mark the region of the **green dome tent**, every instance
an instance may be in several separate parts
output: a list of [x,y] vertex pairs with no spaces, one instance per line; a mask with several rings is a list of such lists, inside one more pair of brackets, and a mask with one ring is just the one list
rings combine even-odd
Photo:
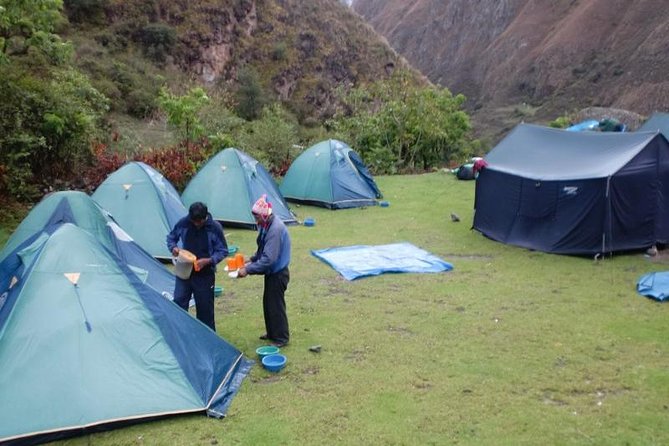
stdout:
[[251,212],[252,207],[256,200],[265,194],[272,205],[273,213],[287,224],[296,224],[297,220],[288,207],[272,177],[258,161],[236,148],[226,148],[209,160],[190,181],[182,195],[183,202],[187,205],[197,201],[205,202],[213,218],[228,225],[251,228],[255,228],[255,221]]
[[175,283],[175,276],[148,253],[132,240],[130,236],[121,229],[108,212],[104,210],[87,194],[77,191],[58,191],[45,196],[30,212],[23,220],[12,234],[0,254],[0,262],[17,249],[30,243],[44,231],[48,231],[51,226],[66,223],[71,223],[90,233],[106,248],[131,268],[141,280],[168,298],[172,300]]
[[377,204],[376,199],[383,197],[368,170],[356,152],[343,142],[331,139],[314,145],[307,149],[294,160],[281,183],[280,190],[284,197],[289,201],[315,205],[335,209],[368,206]]
[[0,263],[0,421],[0,442],[40,442],[170,415],[189,413],[201,413],[222,418],[252,364],[240,352],[207,327],[151,288],[141,283],[133,273],[90,234],[71,224],[60,224],[50,233],[42,233],[32,244],[14,252]]
[[138,162],[129,162],[108,176],[106,180],[99,185],[92,196],[94,200],[112,215],[116,221],[139,245],[156,258],[169,259],[171,255],[166,246],[166,236],[179,219],[187,215],[187,211],[174,187],[156,170],[144,163]]

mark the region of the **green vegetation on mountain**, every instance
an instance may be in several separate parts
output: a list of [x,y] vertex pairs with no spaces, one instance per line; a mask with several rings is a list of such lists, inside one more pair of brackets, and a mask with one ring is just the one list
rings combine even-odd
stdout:
[[[46,2],[0,0],[0,46],[2,50],[0,72],[6,81],[0,88],[4,101],[0,108],[0,196],[34,201],[42,192],[59,188],[94,189],[104,172],[129,159],[153,160],[162,167],[168,163],[167,153],[179,152],[184,159],[195,153],[197,158],[178,166],[188,176],[201,165],[201,157],[231,145],[247,151],[279,175],[304,146],[334,135],[352,144],[377,173],[429,169],[458,158],[468,148],[468,118],[461,110],[463,99],[435,86],[411,68],[351,10],[337,2],[322,0],[308,1],[200,0],[196,2],[122,0],[50,0]],[[178,184],[184,179],[171,177],[177,167],[168,166],[163,173]]]

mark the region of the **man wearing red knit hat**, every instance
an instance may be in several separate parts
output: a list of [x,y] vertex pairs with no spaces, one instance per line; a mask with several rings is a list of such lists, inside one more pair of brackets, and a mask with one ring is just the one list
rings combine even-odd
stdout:
[[258,230],[257,245],[258,249],[247,264],[239,270],[238,277],[242,278],[248,275],[264,275],[263,309],[266,331],[259,339],[269,340],[278,347],[284,347],[289,341],[289,326],[286,312],[285,293],[290,279],[288,267],[291,254],[291,240],[287,229],[283,221],[272,213],[271,203],[267,202],[265,194],[257,200],[252,209]]

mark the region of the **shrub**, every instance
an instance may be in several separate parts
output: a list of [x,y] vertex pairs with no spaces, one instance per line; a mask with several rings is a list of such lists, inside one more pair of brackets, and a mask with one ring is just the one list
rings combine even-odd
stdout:
[[139,29],[135,34],[135,40],[141,43],[143,47],[144,54],[153,60],[160,63],[164,63],[171,52],[172,52],[177,41],[177,35],[175,29],[168,25],[163,23],[150,23]]

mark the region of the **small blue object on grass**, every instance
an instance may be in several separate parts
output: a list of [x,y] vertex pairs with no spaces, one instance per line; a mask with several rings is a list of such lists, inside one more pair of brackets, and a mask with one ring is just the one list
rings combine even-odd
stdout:
[[278,347],[274,346],[261,346],[256,349],[256,353],[261,360],[265,357],[269,355],[271,355],[278,354],[280,350]]
[[382,207],[389,207],[389,205],[390,205],[388,201],[382,201],[378,204]]
[[223,291],[223,287],[219,286],[215,286],[214,289],[214,296],[217,297],[221,295]]
[[237,246],[233,245],[229,245],[228,248],[228,256],[232,256],[237,252],[239,248]]
[[304,219],[304,226],[308,226],[311,227],[315,225],[315,222],[313,218],[309,217]]
[[271,372],[278,372],[286,366],[287,359],[284,355],[280,354],[272,354],[262,358],[262,363],[265,369]]

